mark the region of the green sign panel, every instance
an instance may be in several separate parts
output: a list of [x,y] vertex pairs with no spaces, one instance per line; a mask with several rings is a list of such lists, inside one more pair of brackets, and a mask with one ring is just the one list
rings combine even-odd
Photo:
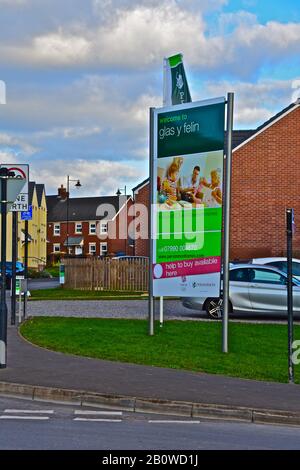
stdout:
[[158,127],[157,134],[157,158],[206,152],[224,149],[224,103],[217,104],[198,107],[193,107],[178,111],[163,112],[159,114],[157,123]]

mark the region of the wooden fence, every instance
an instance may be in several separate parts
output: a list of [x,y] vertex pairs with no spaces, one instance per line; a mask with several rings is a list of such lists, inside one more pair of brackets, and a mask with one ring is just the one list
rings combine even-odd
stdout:
[[91,258],[65,258],[63,262],[65,266],[65,288],[92,290],[115,291],[139,291],[143,292],[148,290],[149,263],[147,259],[130,259],[122,260],[106,258],[101,259]]

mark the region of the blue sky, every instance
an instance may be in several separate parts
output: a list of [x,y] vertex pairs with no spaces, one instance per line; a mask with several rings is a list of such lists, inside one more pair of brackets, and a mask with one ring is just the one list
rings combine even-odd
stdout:
[[30,163],[32,180],[45,183],[48,194],[54,193],[57,187],[66,182],[67,174],[82,181],[81,195],[114,194],[119,186],[133,187],[148,175],[148,108],[162,105],[162,58],[182,51],[193,100],[225,95],[228,91],[235,91],[235,128],[254,128],[288,105],[297,95],[297,81],[300,77],[300,11],[297,0],[274,1],[258,0],[63,0],[0,0],[0,80],[4,80],[7,86],[7,105],[0,105],[0,158],[2,163]]

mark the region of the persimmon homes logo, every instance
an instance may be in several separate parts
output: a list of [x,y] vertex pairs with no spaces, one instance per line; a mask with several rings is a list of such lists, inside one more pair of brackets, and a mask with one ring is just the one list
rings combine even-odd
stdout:
[[6,85],[4,81],[0,80],[0,104],[6,104]]

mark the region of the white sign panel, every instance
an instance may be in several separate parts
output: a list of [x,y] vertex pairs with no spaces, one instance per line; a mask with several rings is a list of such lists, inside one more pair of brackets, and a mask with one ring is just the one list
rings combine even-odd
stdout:
[[15,178],[20,178],[18,179],[23,180],[23,184],[19,193],[14,201],[8,201],[12,203],[9,210],[13,212],[28,211],[29,205],[28,197],[29,179],[29,164],[1,164],[0,167],[6,167],[10,171],[15,172]]

